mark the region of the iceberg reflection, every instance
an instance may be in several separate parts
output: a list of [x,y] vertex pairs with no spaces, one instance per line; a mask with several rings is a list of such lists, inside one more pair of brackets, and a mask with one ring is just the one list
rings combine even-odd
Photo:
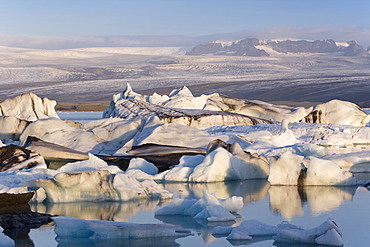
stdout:
[[233,196],[238,196],[242,197],[244,203],[248,203],[252,201],[257,201],[262,199],[266,197],[268,193],[269,186],[270,186],[267,180],[244,180],[240,181],[217,182],[213,183],[167,183],[163,184],[164,188],[169,191],[175,195],[177,195],[182,199],[198,199],[202,197],[206,192],[210,193],[214,193],[216,197],[221,199],[225,199],[229,198]]
[[101,202],[95,203],[91,202],[73,203],[58,203],[54,204],[50,203],[44,204],[31,204],[31,211],[41,212],[53,215],[66,216],[76,217],[77,218],[87,220],[98,220],[115,221],[124,222],[128,221],[131,217],[135,216],[138,212],[142,211],[147,212],[151,212],[155,210],[157,206],[163,206],[163,203],[167,203],[170,201],[156,200],[138,200],[140,201],[124,202]]
[[300,216],[304,215],[303,206],[307,203],[310,209],[311,215],[316,215],[336,209],[346,201],[348,200],[352,200],[357,188],[356,186],[344,187],[322,186],[271,186],[269,190],[270,202],[270,209],[273,213],[277,213],[287,220],[291,220],[295,216]]

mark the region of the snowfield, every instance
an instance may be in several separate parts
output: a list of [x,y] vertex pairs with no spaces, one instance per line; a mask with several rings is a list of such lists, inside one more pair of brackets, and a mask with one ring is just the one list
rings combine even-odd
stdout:
[[221,56],[187,56],[183,54],[190,48],[174,47],[124,47],[86,48],[63,50],[38,50],[1,47],[0,52],[0,98],[7,98],[29,92],[33,92],[40,96],[53,99],[59,102],[109,100],[112,94],[116,93],[118,88],[124,88],[127,82],[140,91],[155,90],[164,90],[167,94],[170,89],[188,85],[195,95],[208,94],[216,92],[240,99],[255,99],[267,101],[325,102],[335,98],[360,103],[368,100],[364,92],[368,91],[370,74],[368,68],[368,58],[360,57],[350,57],[322,54],[274,54],[269,57],[257,58],[253,57]]

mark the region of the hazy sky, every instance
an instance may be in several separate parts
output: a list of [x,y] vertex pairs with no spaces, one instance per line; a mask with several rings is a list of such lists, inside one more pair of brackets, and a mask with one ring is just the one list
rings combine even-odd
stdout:
[[341,0],[129,0],[0,0],[0,34],[75,37],[84,36],[127,35],[184,35],[195,36],[222,33],[240,32],[244,30],[260,31],[265,30],[278,30],[282,28],[299,29],[341,30],[346,29],[368,32],[370,28],[370,0],[345,1]]

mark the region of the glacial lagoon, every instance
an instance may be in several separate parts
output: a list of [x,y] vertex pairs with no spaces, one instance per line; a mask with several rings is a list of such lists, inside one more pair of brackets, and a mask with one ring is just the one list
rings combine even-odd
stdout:
[[[273,241],[270,237],[262,238],[253,238],[253,240],[232,242],[227,241],[225,236],[216,238],[212,234],[213,228],[218,225],[227,226],[236,226],[244,220],[253,219],[271,225],[276,225],[285,220],[308,229],[316,227],[329,218],[333,219],[338,225],[343,235],[344,246],[366,246],[370,241],[368,207],[370,203],[370,191],[363,187],[306,186],[302,187],[292,186],[270,186],[266,180],[247,180],[245,181],[237,181],[201,184],[175,183],[161,185],[166,189],[174,193],[174,198],[193,199],[198,199],[207,191],[214,194],[219,198],[228,198],[235,195],[243,198],[244,206],[238,215],[237,220],[221,223],[198,221],[188,216],[155,216],[154,212],[167,204],[172,200],[144,200],[129,202],[115,203],[72,203],[50,204],[36,204],[31,206],[31,210],[37,212],[63,216],[70,216],[90,220],[103,220],[140,223],[168,223],[193,230],[195,235],[176,239],[158,239],[154,241],[149,239],[115,242],[116,246],[156,246],[274,246]],[[54,225],[49,225],[36,229],[32,229],[29,235],[35,246],[73,246],[77,240],[68,239],[58,243],[55,239]],[[104,243],[82,241],[83,246],[104,246]],[[279,246],[298,246],[296,245],[275,245]]]
[[[344,246],[367,246],[370,242],[368,208],[370,204],[370,191],[360,186],[339,187],[325,186],[272,186],[265,180],[245,180],[214,183],[168,183],[160,185],[174,194],[174,198],[189,199],[198,199],[206,192],[213,193],[219,198],[228,198],[234,196],[239,196],[243,198],[244,207],[237,214],[238,218],[234,221],[217,223],[196,220],[188,216],[155,216],[154,212],[168,204],[172,200],[143,200],[127,202],[73,203],[39,204],[31,204],[31,211],[63,216],[69,216],[89,220],[101,220],[140,223],[167,223],[193,230],[193,235],[177,239],[171,238],[131,240],[124,240],[117,242],[91,242],[84,240],[68,239],[56,240],[55,225],[51,224],[43,226],[37,229],[32,229],[29,233],[29,242],[37,246],[74,246],[78,245],[87,246],[287,246],[292,247],[297,245],[275,244],[271,237],[259,237],[252,240],[238,241],[228,241],[225,236],[213,236],[212,231],[216,225],[229,226],[236,226],[244,220],[256,220],[271,225],[277,225],[284,221],[309,229],[316,227],[329,218],[333,219],[338,225],[343,235]],[[81,121],[87,121],[100,118],[102,112],[91,112],[87,113],[59,113],[62,119],[71,119]],[[370,174],[366,173],[354,174],[358,180],[370,180]]]

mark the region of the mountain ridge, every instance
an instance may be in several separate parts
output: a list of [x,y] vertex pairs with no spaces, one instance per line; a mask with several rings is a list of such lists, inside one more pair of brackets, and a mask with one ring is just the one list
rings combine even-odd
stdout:
[[359,44],[353,40],[347,42],[348,46],[345,47],[336,43],[333,39],[309,41],[310,40],[291,40],[289,39],[281,41],[270,40],[262,41],[256,38],[246,38],[246,39],[235,41],[230,44],[220,41],[213,41],[202,43],[192,48],[192,49],[185,53],[185,55],[205,55],[209,54],[216,55],[242,56],[261,57],[266,57],[271,55],[267,51],[272,49],[274,52],[281,53],[338,53],[344,56],[369,56],[370,47],[366,50]]

